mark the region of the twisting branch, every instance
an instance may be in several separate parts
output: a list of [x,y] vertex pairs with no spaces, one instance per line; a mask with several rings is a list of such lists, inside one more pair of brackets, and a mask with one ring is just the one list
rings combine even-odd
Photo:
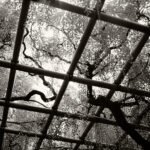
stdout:
[[43,75],[39,75],[39,76],[43,82],[44,85],[50,88],[51,91],[56,98],[57,94],[51,84],[47,81],[46,80],[44,76]]
[[66,36],[69,42],[70,42],[74,49],[75,51],[77,49],[76,46],[67,33],[64,29],[64,28],[61,29],[57,27],[54,25],[51,24],[48,26],[52,27],[61,32]]
[[2,43],[2,46],[1,44],[0,49],[2,49],[6,46],[7,46],[11,47],[11,43]]
[[[33,44],[35,49],[38,51],[40,51],[44,53],[50,57],[51,58],[55,58],[59,59],[59,60],[64,62],[68,64],[72,64],[70,63],[72,62],[64,58],[57,54],[53,54],[52,52],[45,50],[48,48],[46,47],[40,48],[40,49],[36,46],[35,41],[32,37],[32,35],[29,35],[31,40]],[[53,25],[48,25],[58,30],[59,31],[61,31],[64,35],[65,33],[65,35],[68,39],[73,45],[73,46],[76,51],[75,45],[74,44],[65,31],[62,30]],[[79,74],[84,74],[84,73],[80,67],[79,66],[79,65],[76,66],[77,70],[81,73]],[[60,45],[63,46],[63,43],[59,43],[61,44],[57,44],[58,47]],[[81,65],[85,65],[83,63],[79,62],[77,62]],[[28,58],[32,60],[34,58],[30,57],[32,58]]]
[[52,54],[50,51],[45,50],[45,48],[39,50],[42,51],[47,54],[48,54],[50,58],[58,58],[59,60],[69,64],[72,62],[70,61],[65,59],[56,54]]
[[[94,64],[96,68],[100,65],[100,64],[111,52],[113,50],[121,48],[126,41],[130,31],[130,29],[128,29],[126,33],[125,38],[117,45],[108,47],[106,51],[101,51],[102,54],[104,52],[103,56],[98,58],[95,62]],[[103,29],[103,32],[105,29],[107,28]]]
[[[95,66],[92,64],[91,64],[87,61],[86,63],[87,69],[85,73],[85,77],[89,79],[92,79],[93,77],[93,71],[95,70]],[[92,86],[91,85],[87,85],[87,95],[88,101],[96,100],[95,99],[95,98],[93,94]],[[92,108],[92,106],[90,103],[89,106],[87,110],[87,113],[89,113],[91,108]]]
[[[36,90],[33,90],[30,92],[25,96],[20,96],[12,97],[11,96],[10,101],[22,100],[26,101],[30,101],[30,98],[35,95],[39,95],[43,101],[44,102],[49,102],[55,100],[56,96],[53,96],[49,98],[46,98],[45,94],[40,91]],[[2,100],[6,100],[6,98],[0,98]]]
[[[33,100],[31,99],[27,101],[30,102],[33,102],[38,104],[46,108],[50,108],[40,102],[36,101],[38,100]],[[21,96],[19,100],[18,97],[15,97],[17,98],[12,101],[20,101],[21,100],[26,101],[25,99],[21,99]],[[0,98],[0,100],[6,100],[4,98]]]
[[43,69],[41,65],[34,59],[32,59],[34,58],[26,54],[26,48],[27,50],[25,42],[25,38],[28,36],[29,32],[28,28],[26,26],[25,30],[26,30],[25,36],[24,34],[22,42],[24,48],[23,51],[23,53],[24,57],[30,60],[36,64],[39,68]]
[[[44,69],[39,63],[39,62],[34,59],[34,58],[30,56],[25,53],[26,52],[26,48],[25,39],[29,34],[29,32],[28,28],[24,28],[26,29],[26,32],[23,38],[22,45],[23,43],[24,50],[23,48],[23,53],[24,57],[30,60],[35,63],[36,66],[42,69]],[[51,91],[53,94],[55,98],[57,94],[56,93],[54,89],[51,84],[47,81],[46,80],[44,76],[43,75],[39,75],[39,77],[43,82],[44,85],[48,87]]]

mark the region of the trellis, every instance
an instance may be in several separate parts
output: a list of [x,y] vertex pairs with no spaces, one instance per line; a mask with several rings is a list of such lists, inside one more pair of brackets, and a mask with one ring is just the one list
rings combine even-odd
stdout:
[[[95,123],[100,123],[117,126],[121,126],[115,121],[113,121],[102,118],[99,117],[104,108],[104,106],[99,107],[94,116],[68,113],[57,110],[59,105],[68,85],[70,81],[82,84],[95,86],[108,89],[110,90],[106,97],[106,101],[110,101],[110,100],[116,91],[124,92],[142,96],[150,97],[150,92],[131,88],[120,85],[124,78],[126,76],[132,65],[141,51],[148,39],[150,34],[150,27],[136,23],[131,21],[125,20],[108,15],[104,13],[100,10],[103,6],[104,0],[101,1],[101,5],[99,7],[99,14],[96,9],[91,10],[83,8],[67,3],[56,0],[31,0],[31,2],[44,3],[42,4],[48,5],[82,15],[90,18],[89,22],[85,31],[82,37],[79,45],[73,58],[69,68],[66,74],[59,73],[47,70],[40,69],[27,66],[19,64],[18,60],[24,31],[24,28],[27,17],[30,4],[30,0],[23,0],[16,38],[14,48],[13,57],[11,62],[0,60],[0,66],[2,67],[9,68],[10,70],[9,80],[6,95],[6,101],[0,101],[0,105],[4,107],[2,121],[0,129],[0,148],[1,150],[4,140],[4,133],[18,134],[25,135],[31,137],[35,137],[39,138],[35,148],[35,150],[39,150],[42,143],[44,139],[49,139],[66,142],[74,143],[76,144],[73,150],[77,150],[82,144],[95,146],[99,143],[97,143],[85,140],[88,133],[91,129]],[[131,54],[131,58],[129,58],[119,75],[113,84],[77,77],[76,78],[73,74],[77,64],[82,54],[97,20],[101,20],[107,22],[120,26],[128,28],[142,32],[144,34],[140,41],[136,47]],[[12,93],[16,71],[16,70],[26,72],[33,73],[63,80],[63,83],[58,94],[52,109],[41,108],[33,106],[29,106],[21,104],[12,103],[10,100]],[[41,133],[37,133],[10,129],[6,127],[8,115],[9,108],[13,108],[42,113],[49,114],[46,124]],[[62,117],[66,117],[80,120],[89,121],[89,123],[85,130],[79,139],[74,139],[58,136],[47,135],[47,132],[53,120],[54,116]],[[150,131],[150,127],[133,124],[129,124],[132,129],[138,129],[148,131]],[[102,144],[102,146],[107,147],[116,148],[112,145]]]

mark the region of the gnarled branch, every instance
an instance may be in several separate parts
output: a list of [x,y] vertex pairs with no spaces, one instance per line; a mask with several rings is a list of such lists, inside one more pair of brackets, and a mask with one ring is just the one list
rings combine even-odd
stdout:
[[[40,91],[36,90],[33,90],[30,92],[25,96],[20,96],[12,97],[11,96],[10,101],[22,100],[26,101],[30,101],[30,98],[35,95],[39,95],[43,101],[44,102],[49,102],[55,100],[56,96],[56,95],[53,96],[49,98],[46,97],[45,94]],[[0,98],[0,99],[5,100],[7,99],[5,98]]]

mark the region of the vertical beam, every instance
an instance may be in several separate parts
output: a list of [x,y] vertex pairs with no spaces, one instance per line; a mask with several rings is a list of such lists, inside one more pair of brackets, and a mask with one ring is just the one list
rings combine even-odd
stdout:
[[[22,4],[22,6],[19,22],[17,32],[15,43],[13,55],[12,62],[10,62],[14,64],[14,65],[18,63],[19,54],[21,45],[21,43],[23,35],[24,28],[27,17],[29,7],[30,3],[30,0],[24,0]],[[2,119],[1,128],[4,129],[6,126],[7,119],[8,115],[9,107],[9,100],[12,94],[12,91],[15,77],[16,71],[15,69],[11,69],[10,72],[8,84],[6,95],[6,100],[5,102],[6,104],[3,111],[3,115]],[[2,150],[4,137],[4,131],[5,130],[0,130],[0,149]]]
[[[57,110],[61,100],[66,90],[70,80],[72,78],[73,74],[74,71],[76,66],[87,43],[89,38],[96,23],[96,17],[91,19],[90,20],[84,33],[82,37],[78,48],[75,54],[71,64],[67,73],[67,75],[70,77],[65,78],[65,79],[61,87],[54,104],[52,108],[53,110]],[[45,137],[47,133],[47,131],[51,123],[54,116],[55,115],[50,115],[44,128],[42,132],[43,134],[43,136],[38,140],[35,150],[39,150],[43,140],[44,140]]]
[[[149,37],[149,34],[144,34],[140,41],[136,47],[132,52],[129,59],[126,63],[122,70],[117,78],[114,83],[116,85],[120,85],[124,78],[127,74],[131,67],[132,67],[133,63],[136,59],[140,53],[142,49],[147,41]],[[95,124],[92,122],[90,122],[84,131],[80,138],[82,140],[84,140],[87,135],[93,126]],[[109,101],[112,97],[115,92],[115,90],[110,90],[106,97],[107,100]],[[95,116],[99,116],[102,112],[104,109],[104,107],[99,107],[96,112],[95,115]],[[76,144],[76,145],[73,150],[77,150],[80,145],[81,144]]]

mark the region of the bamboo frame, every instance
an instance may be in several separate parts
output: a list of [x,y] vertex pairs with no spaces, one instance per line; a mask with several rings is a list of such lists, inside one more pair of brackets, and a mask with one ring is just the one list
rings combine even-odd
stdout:
[[117,91],[124,92],[137,95],[142,96],[150,97],[150,92],[142,90],[134,89],[136,88],[131,88],[119,85],[107,83],[105,82],[99,81],[88,79],[78,77],[74,76],[73,75],[70,79],[69,75],[61,73],[51,71],[47,70],[39,69],[41,68],[36,68],[28,66],[17,64],[13,64],[10,62],[5,61],[1,60],[0,61],[0,66],[6,68],[19,70],[18,71],[28,72],[33,73],[39,75],[43,75],[45,76],[54,78],[64,80],[64,79],[68,80],[72,82],[80,83],[81,84],[90,85],[102,88],[104,88]]
[[[20,103],[16,104],[18,103],[9,102],[8,106],[11,108],[13,108],[23,110],[35,112],[47,114],[60,117],[65,117],[70,119],[74,119],[86,121],[92,121],[90,122],[105,124],[114,126],[118,126],[118,124],[114,121],[102,118],[95,116],[88,115],[76,114],[70,113],[68,112],[58,111],[50,109],[43,108],[32,106],[27,105],[23,104],[18,104]],[[150,127],[142,125],[134,124],[130,123],[130,127],[131,125],[134,129],[146,131],[150,131]],[[0,106],[4,106],[6,105],[4,101],[0,101]]]
[[[81,143],[81,145],[87,145],[91,146],[100,145],[104,147],[105,148],[115,148],[115,146],[110,144],[111,145],[106,144],[98,143],[85,140],[86,141],[82,141],[78,139],[73,139],[65,137],[53,135],[50,135],[46,134],[45,137],[45,139],[58,141],[70,143]],[[5,129],[1,128],[0,129],[1,130],[2,130],[6,133],[14,134],[18,134],[24,136],[31,137],[40,138],[44,136],[40,133],[37,133],[24,131],[12,129],[6,128]]]
[[[101,113],[104,108],[100,107],[98,109],[95,116],[91,116],[87,115],[87,116],[76,114],[74,114],[58,111],[57,110],[63,96],[70,81],[84,84],[89,85],[97,86],[98,87],[110,89],[110,90],[106,97],[109,101],[116,91],[117,91],[130,93],[143,96],[150,97],[150,92],[126,87],[120,85],[122,81],[130,69],[133,63],[136,59],[140,53],[145,44],[149,37],[150,33],[150,28],[148,27],[131,21],[125,20],[108,15],[104,13],[100,12],[100,16],[97,16],[96,9],[92,10],[83,8],[63,2],[56,0],[32,0],[32,2],[42,3],[48,5],[85,16],[90,18],[90,20],[86,30],[83,35],[78,48],[75,54],[68,71],[65,75],[60,73],[40,69],[18,64],[18,61],[23,34],[24,26],[26,21],[29,8],[30,4],[30,0],[23,0],[22,6],[15,43],[12,61],[8,62],[0,60],[0,67],[10,68],[10,73],[8,85],[6,95],[6,101],[0,101],[0,105],[4,107],[3,116],[1,125],[0,130],[0,149],[2,149],[3,142],[4,138],[4,133],[8,133],[17,134],[21,132],[25,135],[39,137],[35,150],[39,150],[42,143],[44,139],[49,139],[58,140],[66,142],[77,143],[73,150],[77,150],[81,144],[93,145],[97,143],[85,141],[86,136],[95,123],[102,123],[117,126],[119,125],[114,121],[108,120],[98,117]],[[97,20],[103,21],[124,27],[139,31],[145,33],[135,49],[131,54],[131,56],[120,73],[118,77],[113,84],[81,78],[73,76],[74,71],[79,60],[86,45]],[[27,72],[39,74],[55,78],[62,79],[63,81],[62,87],[61,87],[55,102],[51,110],[30,106],[19,104],[15,104],[9,101],[11,97],[15,76],[17,70]],[[50,114],[46,124],[43,129],[42,133],[32,133],[28,132],[9,129],[6,128],[6,124],[8,115],[8,111],[10,107],[14,108],[21,109],[43,113]],[[47,135],[47,131],[55,115],[61,117],[65,117],[87,121],[91,121],[90,122],[81,136],[78,140],[61,137],[57,137],[53,138],[51,135]],[[136,129],[150,131],[150,128],[145,126],[131,124],[129,125]],[[109,146],[104,144],[103,144],[105,146]],[[103,2],[101,7],[102,9]]]
[[[22,40],[24,29],[25,24],[27,17],[28,11],[30,4],[30,0],[24,0],[22,4],[22,9],[20,15],[20,17],[18,25],[17,33],[15,43],[13,54],[12,62],[10,63],[14,64],[17,64],[18,62],[19,54]],[[9,100],[11,96],[14,83],[15,75],[16,75],[16,71],[15,69],[11,69],[10,71],[8,85],[6,95],[7,100],[5,101],[6,105],[5,105],[3,113],[3,117],[1,125],[1,128],[5,128],[6,126],[7,119],[8,115],[9,107],[8,108],[9,102]],[[4,134],[4,130],[0,130],[0,149],[2,149]]]

